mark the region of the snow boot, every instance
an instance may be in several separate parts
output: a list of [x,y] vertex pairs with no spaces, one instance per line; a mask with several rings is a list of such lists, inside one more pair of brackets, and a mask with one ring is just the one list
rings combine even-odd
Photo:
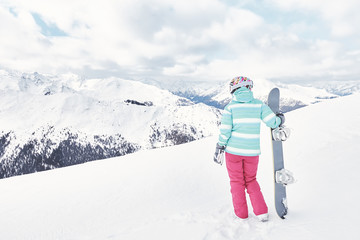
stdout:
[[269,220],[269,216],[268,213],[263,214],[257,215],[258,220],[261,222],[267,222]]

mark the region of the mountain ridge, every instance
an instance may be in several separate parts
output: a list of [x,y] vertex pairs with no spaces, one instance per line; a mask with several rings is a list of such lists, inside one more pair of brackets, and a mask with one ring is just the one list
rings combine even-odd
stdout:
[[12,73],[0,71],[0,99],[3,104],[0,107],[0,144],[0,160],[1,164],[0,177],[5,177],[71,165],[104,158],[119,156],[143,149],[163,147],[184,143],[212,135],[216,132],[221,114],[220,110],[200,103],[196,104],[187,99],[175,95],[166,90],[139,82],[115,78],[101,79],[83,79],[75,75],[44,75],[37,73]]
[[[291,111],[301,107],[307,106],[325,100],[342,96],[341,91],[349,91],[348,88],[340,88],[336,91],[334,88],[327,88],[320,86],[315,87],[296,84],[286,84],[278,82],[273,82],[266,79],[256,79],[254,82],[253,92],[255,97],[265,102],[267,101],[267,96],[271,89],[276,87],[280,89],[281,93],[280,110],[283,112]],[[229,93],[229,81],[219,81],[211,84],[199,81],[197,82],[191,83],[184,81],[182,85],[178,81],[174,84],[168,84],[152,79],[150,82],[156,86],[168,90],[174,94],[188,99],[196,103],[202,103],[222,109],[231,101],[231,96]],[[146,82],[146,79],[138,81]],[[355,85],[352,89],[357,89]]]

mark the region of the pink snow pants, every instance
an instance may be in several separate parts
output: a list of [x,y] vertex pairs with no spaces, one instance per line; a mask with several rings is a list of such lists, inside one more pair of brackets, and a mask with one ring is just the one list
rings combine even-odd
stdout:
[[226,153],[226,164],[230,180],[231,191],[234,209],[236,215],[240,218],[244,219],[248,217],[248,210],[245,192],[245,188],[249,195],[250,199],[253,209],[255,215],[259,215],[267,213],[268,209],[263,196],[259,185],[256,179],[257,169],[259,160],[259,156],[242,156]]

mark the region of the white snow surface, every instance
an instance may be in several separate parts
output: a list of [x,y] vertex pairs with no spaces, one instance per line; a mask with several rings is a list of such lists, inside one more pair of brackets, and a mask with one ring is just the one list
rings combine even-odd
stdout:
[[258,177],[264,196],[269,208],[270,220],[265,223],[259,222],[251,212],[249,219],[243,221],[236,219],[233,213],[228,176],[225,166],[216,165],[212,159],[216,141],[216,136],[186,144],[160,149],[142,151],[121,157],[88,163],[80,165],[22,176],[13,177],[0,180],[0,225],[1,239],[23,240],[82,239],[90,240],[113,239],[202,239],[206,240],[237,239],[297,240],[310,239],[359,239],[360,192],[358,190],[360,183],[358,151],[357,147],[360,141],[360,108],[355,106],[360,105],[360,94],[333,99],[293,111],[286,114],[287,126],[292,129],[291,137],[284,144],[285,167],[293,172],[298,182],[287,187],[289,213],[284,221],[275,214],[273,197],[274,193],[273,173],[270,138],[270,131],[263,124],[261,135],[262,154],[260,158]]

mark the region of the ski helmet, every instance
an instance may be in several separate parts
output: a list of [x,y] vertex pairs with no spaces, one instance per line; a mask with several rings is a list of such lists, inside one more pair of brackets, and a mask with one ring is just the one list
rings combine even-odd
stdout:
[[250,91],[253,87],[253,81],[250,79],[246,77],[240,76],[233,78],[230,83],[230,93],[232,94],[234,93],[236,89],[243,87],[247,87]]

